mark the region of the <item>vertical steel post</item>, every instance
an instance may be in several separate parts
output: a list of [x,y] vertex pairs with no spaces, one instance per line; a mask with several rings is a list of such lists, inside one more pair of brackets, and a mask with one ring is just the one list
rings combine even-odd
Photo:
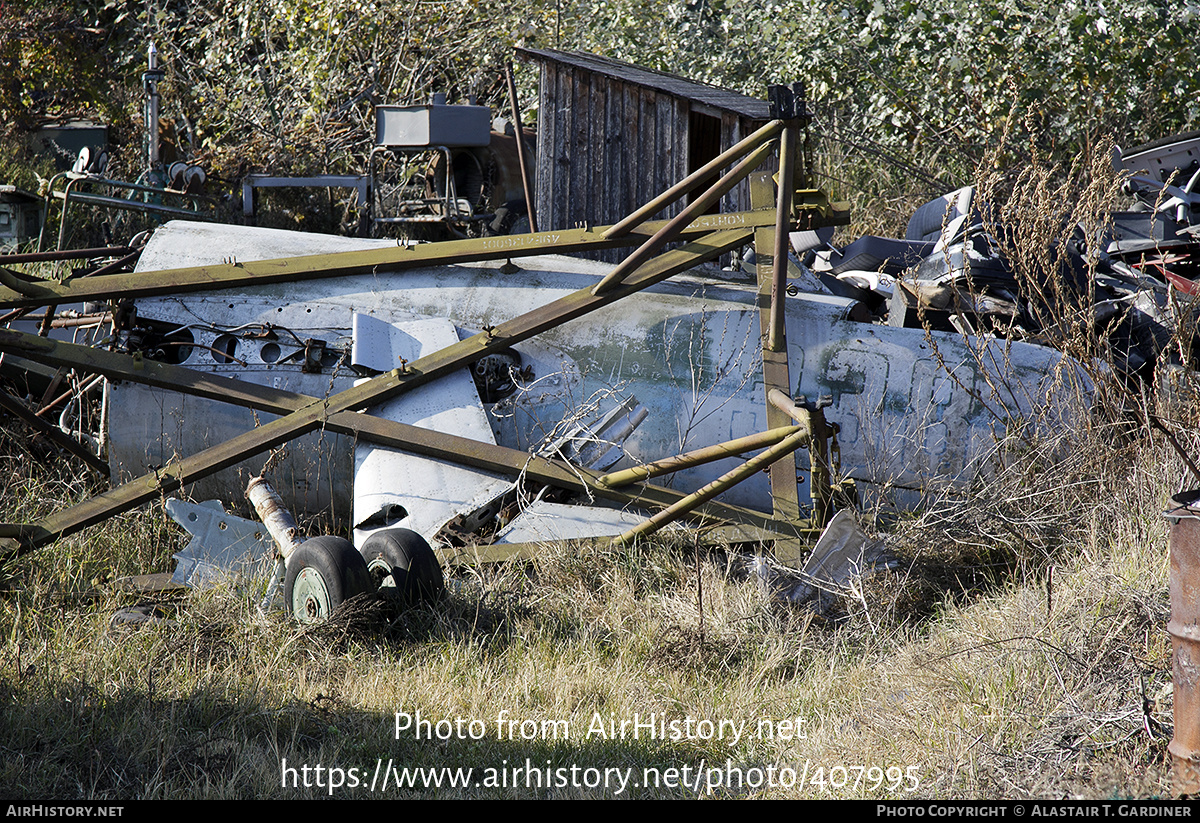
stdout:
[[785,287],[788,271],[788,254],[790,242],[790,223],[794,189],[795,155],[799,132],[798,121],[789,121],[781,136],[777,193],[777,208],[773,255],[773,264],[771,290],[771,305],[767,347],[771,352],[783,352],[786,347],[786,337],[784,329]]

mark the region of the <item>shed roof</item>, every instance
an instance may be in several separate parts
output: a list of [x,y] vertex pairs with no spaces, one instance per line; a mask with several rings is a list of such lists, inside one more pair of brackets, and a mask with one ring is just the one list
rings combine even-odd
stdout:
[[665,93],[677,97],[756,120],[769,120],[769,107],[767,101],[749,97],[740,93],[663,72],[645,68],[610,58],[583,52],[518,48],[516,52],[536,61],[559,63]]
[[0,199],[10,202],[16,202],[23,201],[40,203],[42,199],[40,196],[10,184],[4,184],[0,186]]

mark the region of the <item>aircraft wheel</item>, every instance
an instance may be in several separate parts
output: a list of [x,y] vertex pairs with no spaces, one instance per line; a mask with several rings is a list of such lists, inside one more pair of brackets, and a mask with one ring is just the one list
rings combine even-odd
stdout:
[[408,529],[396,528],[373,533],[363,544],[360,550],[377,585],[384,587],[392,586],[396,587],[405,603],[434,602],[441,598],[445,590],[444,578],[438,561],[432,549],[422,536]]
[[305,541],[288,560],[284,586],[284,594],[287,607],[301,623],[308,624],[324,622],[342,602],[361,593],[374,590],[375,586],[365,561],[348,540],[334,536],[320,536]]

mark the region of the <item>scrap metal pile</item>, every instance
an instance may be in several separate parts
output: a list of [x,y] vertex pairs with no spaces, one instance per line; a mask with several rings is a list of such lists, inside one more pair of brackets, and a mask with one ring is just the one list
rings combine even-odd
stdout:
[[1200,350],[1194,336],[1200,232],[1200,135],[1190,133],[1114,154],[1115,168],[1125,175],[1124,191],[1135,199],[1132,210],[1107,214],[1107,224],[1096,236],[1078,225],[1061,241],[1043,249],[1035,271],[1018,274],[1004,250],[1014,246],[1013,227],[988,213],[994,204],[977,204],[975,189],[967,186],[925,205],[912,215],[903,238],[862,237],[842,248],[810,248],[806,260],[819,279],[814,287],[861,300],[877,320],[894,326],[954,331],[970,336],[989,335],[1062,347],[1075,333],[1091,337],[1094,348],[1131,385],[1153,385],[1163,372],[1195,368]]
[[[285,507],[349,513],[353,538],[276,539],[285,602],[298,616],[320,620],[343,599],[380,583],[427,592],[441,585],[441,564],[527,556],[550,539],[630,541],[685,524],[707,541],[773,545],[776,560],[797,565],[835,511],[853,500],[851,481],[893,489],[970,479],[983,469],[1008,423],[1058,426],[1092,390],[1085,371],[1064,354],[1034,342],[975,333],[986,319],[1019,322],[1020,299],[1004,304],[1003,284],[969,292],[971,312],[962,309],[954,260],[975,262],[987,247],[960,195],[929,207],[939,231],[916,270],[916,289],[892,287],[889,323],[875,323],[898,258],[889,252],[870,276],[855,259],[854,244],[807,267],[788,259],[788,238],[848,222],[848,212],[814,187],[803,151],[807,114],[788,89],[774,87],[774,120],[616,225],[416,245],[174,221],[156,230],[132,273],[98,273],[48,282],[3,269],[0,300],[10,319],[41,306],[37,324],[0,330],[3,375],[22,397],[50,396],[41,379],[69,373],[78,388],[68,400],[81,414],[102,385],[101,421],[91,430],[63,411],[56,426],[8,393],[0,401],[120,482],[108,492],[32,523],[0,525],[0,550],[9,556],[28,552],[182,488],[191,495],[233,501],[266,466]],[[195,586],[242,555],[265,550],[263,530],[216,507],[174,501],[167,509],[197,537],[183,554],[177,580]],[[944,322],[909,323],[908,306],[943,287],[953,295]],[[693,269],[750,246],[756,251],[753,278]],[[852,569],[841,553],[865,547],[842,520],[833,550],[820,552],[820,569]],[[754,207],[745,213],[705,214],[724,194],[748,178]],[[93,339],[80,345],[54,326],[68,308],[92,322]],[[614,268],[561,255],[631,246],[636,250]],[[1111,288],[1145,282],[1153,265],[1115,257],[1125,268]],[[691,193],[691,202],[669,221],[648,219]],[[948,204],[962,211],[959,230],[945,220]],[[758,169],[775,152],[780,157],[776,175]],[[63,431],[94,438],[82,446]],[[712,186],[702,182],[732,165]]]

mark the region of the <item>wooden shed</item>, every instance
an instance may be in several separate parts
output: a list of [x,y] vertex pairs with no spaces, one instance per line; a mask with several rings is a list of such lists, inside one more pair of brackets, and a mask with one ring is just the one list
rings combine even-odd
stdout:
[[[519,56],[540,65],[540,86],[537,128],[536,215],[539,230],[570,228],[585,221],[593,225],[615,222],[768,121],[768,103],[735,92],[592,54],[552,50],[518,49]],[[720,212],[749,209],[749,186],[744,180],[721,201]],[[682,202],[665,210],[659,217],[671,217],[683,207]],[[604,258],[620,259],[621,252],[603,253]],[[775,160],[767,159],[763,168],[774,168]]]

